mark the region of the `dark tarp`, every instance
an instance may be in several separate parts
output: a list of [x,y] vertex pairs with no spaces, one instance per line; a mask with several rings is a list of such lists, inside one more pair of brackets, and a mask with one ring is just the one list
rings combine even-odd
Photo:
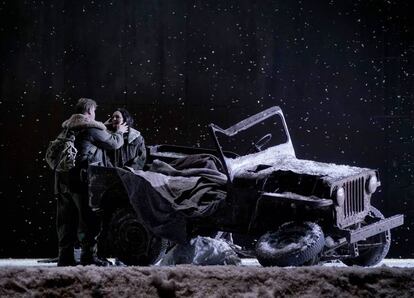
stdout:
[[225,187],[228,178],[220,170],[220,162],[216,157],[206,154],[198,154],[179,159],[169,164],[155,159],[149,171],[143,171],[130,169],[130,171],[118,170],[118,174],[124,186],[130,201],[139,218],[155,235],[177,242],[184,243],[187,239],[187,218],[210,216],[216,210],[219,204],[226,196]]

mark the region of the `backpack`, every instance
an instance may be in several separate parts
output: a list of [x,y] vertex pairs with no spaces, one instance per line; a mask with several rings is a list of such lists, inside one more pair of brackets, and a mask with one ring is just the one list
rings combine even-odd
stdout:
[[67,128],[60,133],[56,139],[50,142],[47,148],[46,152],[45,159],[52,170],[59,172],[66,172],[75,167],[75,161],[78,149],[77,151],[74,144],[75,138],[75,133]]

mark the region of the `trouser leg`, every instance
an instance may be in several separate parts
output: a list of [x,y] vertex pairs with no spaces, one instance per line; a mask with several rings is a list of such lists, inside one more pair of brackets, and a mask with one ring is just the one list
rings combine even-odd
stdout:
[[87,194],[75,193],[73,196],[77,209],[79,219],[79,223],[78,232],[79,239],[82,249],[92,247],[96,244],[95,237],[97,235],[98,227],[98,221],[96,216],[92,210],[89,205],[88,198]]
[[72,199],[71,194],[67,193],[64,193],[59,195],[57,202],[57,213],[56,222],[58,238],[59,254],[58,261],[58,265],[61,266],[73,265],[75,264],[73,252],[74,252],[74,245],[76,241],[77,235],[77,215],[76,206]]
[[101,261],[94,253],[94,247],[96,243],[96,237],[98,233],[99,229],[99,223],[98,219],[96,215],[92,210],[89,205],[88,198],[87,194],[77,194],[74,196],[77,207],[79,218],[79,238],[82,249],[80,257],[80,261],[82,265],[88,265],[92,264],[100,266],[106,266],[110,264],[106,261]]
[[109,218],[108,213],[103,210],[101,210],[98,215],[98,217],[100,224],[100,229],[98,234],[96,238],[97,243],[96,244],[96,248],[97,256],[103,258],[109,257],[108,256],[108,247],[107,240],[108,232]]

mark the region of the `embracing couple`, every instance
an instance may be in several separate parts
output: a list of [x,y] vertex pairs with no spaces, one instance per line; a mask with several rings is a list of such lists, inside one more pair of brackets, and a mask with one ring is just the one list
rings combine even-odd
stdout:
[[95,120],[95,112],[97,105],[93,99],[81,98],[76,105],[76,113],[62,124],[63,129],[72,133],[75,137],[74,145],[77,150],[75,167],[66,172],[55,172],[55,193],[57,197],[57,228],[59,248],[58,266],[71,266],[76,265],[74,257],[74,245],[79,241],[82,249],[80,259],[81,265],[106,265],[94,254],[94,247],[96,243],[95,237],[99,231],[99,221],[89,206],[88,188],[86,176],[87,169],[90,164],[106,166],[114,166],[119,167],[128,166],[138,170],[144,168],[146,153],[144,139],[138,131],[133,128],[133,120],[127,110],[120,108],[115,110],[111,118],[104,123]]

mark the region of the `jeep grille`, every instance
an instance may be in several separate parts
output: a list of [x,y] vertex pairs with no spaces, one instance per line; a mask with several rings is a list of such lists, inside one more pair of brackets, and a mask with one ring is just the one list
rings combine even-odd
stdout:
[[366,175],[358,176],[351,180],[348,179],[344,181],[340,182],[335,187],[344,187],[345,196],[344,203],[336,208],[336,220],[338,227],[343,228],[347,227],[354,224],[362,221],[368,213],[370,204],[370,196],[366,194],[365,189],[365,181],[370,176]]
[[345,191],[345,199],[343,207],[344,217],[347,218],[364,211],[364,177],[360,177],[352,181],[346,182],[344,183],[343,187]]

